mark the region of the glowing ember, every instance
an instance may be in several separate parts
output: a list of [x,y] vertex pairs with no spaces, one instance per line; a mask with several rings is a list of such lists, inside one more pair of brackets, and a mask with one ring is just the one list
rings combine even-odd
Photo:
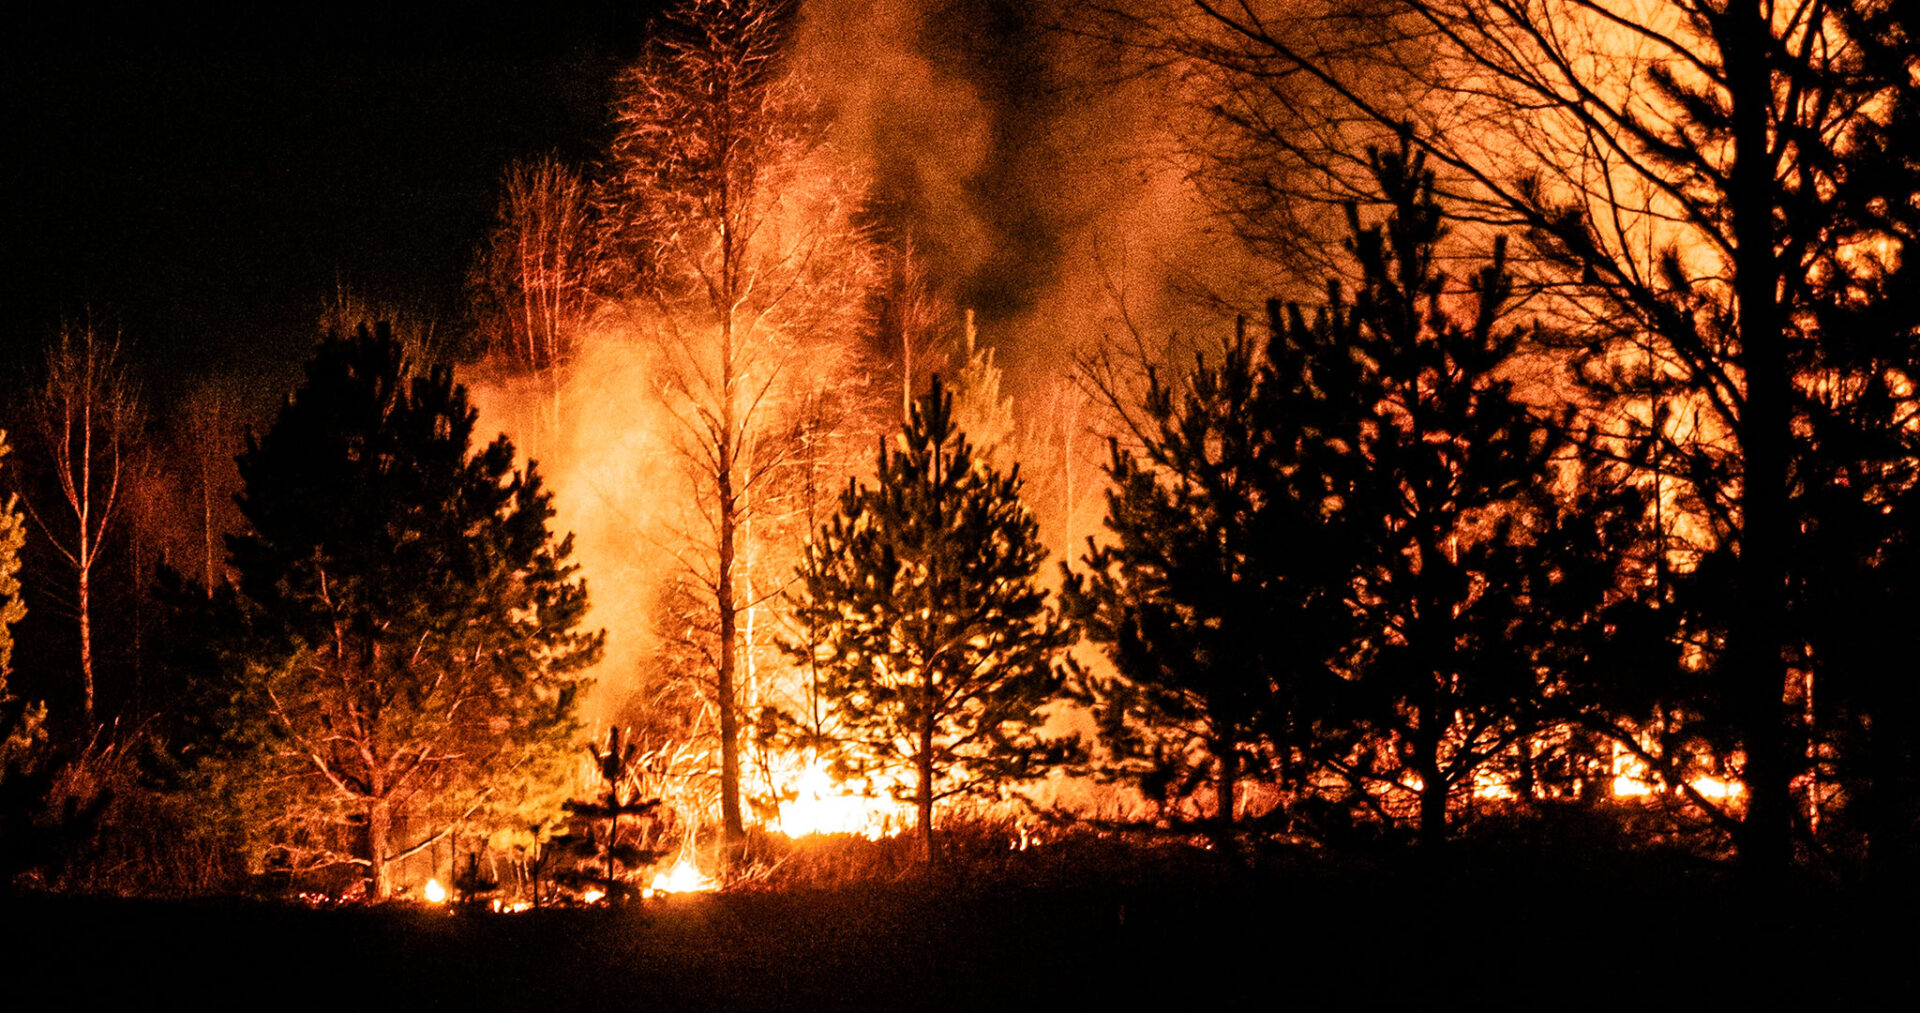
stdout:
[[428,903],[438,905],[443,904],[447,901],[448,895],[446,889],[435,879],[429,879],[423,890],[423,896]]
[[1739,781],[1732,781],[1710,776],[1703,776],[1688,782],[1703,797],[1711,799],[1725,799],[1740,796],[1744,791],[1744,787]]
[[[1653,774],[1645,763],[1616,746],[1616,752],[1613,762],[1612,795],[1617,798],[1642,798],[1664,793],[1668,791]],[[1736,799],[1744,794],[1744,785],[1737,780],[1707,775],[1701,775],[1688,779],[1687,783],[1701,798],[1719,801]]]
[[1615,742],[1613,746],[1611,793],[1615,798],[1634,798],[1650,796],[1656,792],[1651,773],[1646,764]]
[[1626,775],[1618,775],[1613,778],[1611,788],[1612,794],[1617,797],[1640,797],[1652,794],[1653,790],[1651,786],[1642,780]]
[[593,888],[589,888],[582,893],[582,900],[586,903],[591,904],[598,903],[606,896],[604,891]]
[[646,896],[677,893],[710,892],[718,889],[718,884],[700,872],[689,857],[683,857],[669,872],[657,874],[646,892]]
[[1507,801],[1515,799],[1517,795],[1514,786],[1495,772],[1485,769],[1475,770],[1472,779],[1472,793],[1475,798],[1487,800]]

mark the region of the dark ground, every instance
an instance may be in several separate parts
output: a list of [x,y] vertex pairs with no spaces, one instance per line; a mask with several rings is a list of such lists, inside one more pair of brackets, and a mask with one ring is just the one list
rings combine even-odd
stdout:
[[319,1007],[557,1010],[858,1008],[917,1009],[1302,1008],[1405,1006],[1413,1008],[1721,1008],[1757,1000],[1767,1008],[1899,1007],[1909,1001],[1920,948],[1908,897],[1806,886],[1763,904],[1720,877],[1540,874],[1486,869],[1433,876],[1375,870],[1093,885],[979,886],[868,885],[830,891],[689,896],[613,910],[550,910],[503,916],[402,908],[313,910],[255,901],[164,902],[31,896],[1,902],[10,939],[0,963],[14,999],[50,987],[86,1009],[129,999],[148,1009],[203,1002],[263,1009]]

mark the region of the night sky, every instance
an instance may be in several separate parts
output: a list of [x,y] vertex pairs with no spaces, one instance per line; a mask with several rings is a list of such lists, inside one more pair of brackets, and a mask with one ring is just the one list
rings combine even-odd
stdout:
[[61,319],[86,315],[125,334],[150,391],[162,400],[206,377],[290,378],[315,336],[313,322],[339,282],[369,298],[426,314],[444,327],[460,327],[462,276],[491,221],[501,171],[513,157],[553,150],[573,160],[589,158],[603,143],[612,75],[640,52],[651,5],[609,2],[525,8],[511,15],[466,9],[395,9],[333,4],[272,8],[273,14],[127,17],[68,6],[53,21],[10,25],[0,49],[5,144],[0,225],[0,282],[8,311],[0,322],[5,370],[16,377]]

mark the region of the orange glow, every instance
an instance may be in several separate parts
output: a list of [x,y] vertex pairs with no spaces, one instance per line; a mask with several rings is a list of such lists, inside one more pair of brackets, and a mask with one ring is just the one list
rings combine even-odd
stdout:
[[1616,797],[1626,798],[1633,797],[1644,797],[1653,794],[1653,787],[1642,780],[1626,775],[1616,775],[1611,782],[1611,793]]
[[778,819],[771,828],[793,838],[819,834],[856,834],[876,841],[906,822],[894,818],[902,807],[874,789],[871,783],[867,792],[856,792],[832,779],[826,761],[809,755],[791,782],[792,799],[780,802]]
[[669,872],[656,874],[644,895],[648,897],[679,893],[711,892],[718,889],[718,883],[702,873],[689,857],[683,856]]
[[[1616,744],[1612,765],[1611,794],[1617,798],[1645,798],[1662,794],[1679,794],[1666,788],[1645,763],[1624,748]],[[1703,798],[1715,801],[1725,801],[1737,799],[1744,795],[1744,785],[1738,780],[1701,773],[1686,780],[1686,785]]]
[[1708,776],[1702,776],[1689,781],[1690,786],[1702,796],[1709,799],[1722,800],[1741,796],[1744,792],[1744,785],[1737,781]]
[[1517,794],[1512,784],[1494,771],[1483,768],[1474,772],[1473,777],[1472,796],[1479,799],[1504,801],[1515,799]]
[[423,890],[423,897],[429,904],[442,905],[448,900],[447,890],[435,879],[429,879]]

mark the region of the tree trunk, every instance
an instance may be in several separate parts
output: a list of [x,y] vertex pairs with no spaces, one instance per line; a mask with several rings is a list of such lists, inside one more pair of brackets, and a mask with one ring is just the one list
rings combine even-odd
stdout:
[[[920,842],[921,859],[931,869],[939,858],[934,838],[933,815],[933,747],[934,723],[929,702],[928,713],[923,721],[916,761],[916,804]],[[929,686],[929,698],[933,694]]]
[[1230,734],[1216,746],[1216,814],[1214,834],[1216,845],[1222,853],[1230,858],[1235,857],[1235,800],[1237,792],[1237,744]]
[[391,893],[387,864],[391,823],[391,803],[386,797],[369,800],[367,805],[368,889],[370,899],[376,902],[386,901]]
[[[81,664],[84,696],[83,707],[85,724],[88,730],[95,728],[95,686],[91,645],[90,574],[86,566],[79,568],[77,580],[77,598]],[[81,548],[83,560],[87,547],[83,537]]]
[[1849,816],[1859,809],[1859,822],[1865,837],[1867,873],[1873,880],[1902,888],[1909,884],[1915,868],[1915,823],[1907,814],[1911,800],[1916,797],[1913,756],[1912,706],[1907,701],[1896,703],[1887,687],[1875,686],[1868,689],[1869,725],[1863,738],[1859,766],[1861,787],[1850,790]]
[[95,689],[91,647],[90,596],[90,571],[96,547],[92,544],[92,459],[94,390],[92,386],[93,346],[89,339],[87,389],[81,403],[82,440],[80,478],[76,501],[78,525],[77,552],[74,557],[76,568],[80,653],[83,680],[85,725],[90,732],[95,726]]
[[607,851],[605,867],[605,899],[609,905],[614,903],[616,879],[616,861],[615,850],[617,843],[619,816],[619,801],[617,795],[609,792],[609,807],[611,814],[606,845]]
[[[735,678],[737,667],[737,605],[734,594],[735,542],[739,518],[731,468],[726,466],[716,475],[719,495],[718,552],[716,602],[718,617],[719,657],[716,692],[721,740],[723,834],[728,845],[736,844],[744,838],[740,793],[740,764],[738,752],[738,723],[735,708]],[[731,452],[731,447],[723,447],[723,455]]]
[[212,499],[210,485],[211,478],[206,460],[207,451],[203,448],[200,455],[200,481],[202,497],[203,529],[203,584],[206,597],[211,600],[215,593],[215,569],[218,564],[215,547],[215,536],[212,520]]
[[1420,797],[1420,847],[1429,853],[1435,853],[1444,847],[1447,835],[1449,787],[1437,763],[1423,760],[1419,765],[1422,782]]
[[1421,714],[1421,725],[1415,737],[1415,769],[1421,780],[1419,823],[1419,847],[1429,855],[1437,854],[1444,846],[1447,839],[1449,786],[1441,767],[1438,754],[1442,739],[1444,704],[1437,692],[1430,694]]
[[1747,390],[1738,434],[1742,454],[1741,519],[1736,613],[1729,628],[1728,663],[1732,677],[1734,715],[1742,731],[1748,806],[1738,842],[1744,867],[1759,880],[1771,880],[1783,875],[1790,861],[1791,777],[1786,746],[1784,694],[1787,674],[1781,638],[1786,625],[1787,449],[1791,437],[1785,350],[1776,298],[1776,267],[1773,240],[1774,181],[1768,134],[1773,93],[1766,56],[1771,32],[1759,0],[1745,0],[1731,8],[1728,36],[1723,44],[1732,104],[1734,155],[1729,188],[1735,240],[1735,292],[1740,331],[1740,364]]

